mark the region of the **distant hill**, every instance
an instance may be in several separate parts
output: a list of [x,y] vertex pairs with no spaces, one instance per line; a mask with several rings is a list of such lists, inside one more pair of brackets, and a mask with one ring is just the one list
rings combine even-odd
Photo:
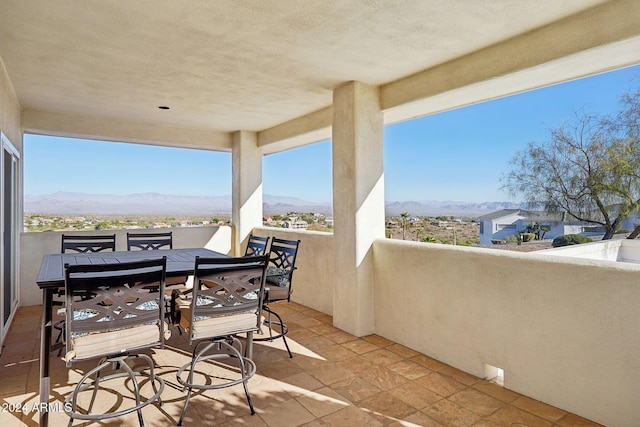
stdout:
[[416,201],[390,202],[386,204],[386,215],[391,216],[397,216],[404,212],[408,212],[411,216],[439,216],[444,215],[448,216],[471,217],[478,216],[503,209],[512,209],[521,208],[520,204],[516,203],[500,201],[478,203],[474,202],[450,201],[435,201]]
[[[126,195],[102,195],[67,192],[57,192],[52,194],[35,196],[24,195],[24,209],[26,214],[65,214],[69,215],[92,214],[117,215],[121,214],[154,215],[198,215],[231,214],[232,196],[185,196],[154,193],[142,193]],[[387,203],[386,214],[393,217],[407,211],[411,215],[429,215],[476,216],[506,208],[519,208],[518,204],[506,202],[473,203],[454,201],[406,201]],[[291,211],[324,213],[329,215],[333,212],[330,204],[309,202],[298,198],[264,194],[263,199],[263,212],[268,215],[286,213]]]

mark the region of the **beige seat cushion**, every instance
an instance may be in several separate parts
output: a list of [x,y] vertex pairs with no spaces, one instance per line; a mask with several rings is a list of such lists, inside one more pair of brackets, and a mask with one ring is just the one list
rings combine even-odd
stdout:
[[189,277],[187,276],[180,276],[176,277],[166,277],[165,281],[165,285],[166,287],[178,285],[183,285],[187,282]]
[[[159,341],[159,336],[158,325],[143,325],[115,331],[91,334],[72,339],[72,350],[66,354],[65,358],[66,362],[75,359],[84,359],[117,353],[127,349],[147,346]],[[165,337],[170,336],[170,330],[165,323]]]
[[190,301],[181,300],[178,305],[178,308],[181,313],[180,320],[180,324],[187,332],[193,327],[193,335],[194,339],[223,336],[231,334],[235,332],[256,329],[257,321],[255,313],[244,313],[218,317],[195,321],[193,325],[190,325],[191,313],[191,308]]
[[268,292],[268,296],[269,300],[285,300],[288,298],[289,294],[289,287],[269,286],[268,287],[269,291]]

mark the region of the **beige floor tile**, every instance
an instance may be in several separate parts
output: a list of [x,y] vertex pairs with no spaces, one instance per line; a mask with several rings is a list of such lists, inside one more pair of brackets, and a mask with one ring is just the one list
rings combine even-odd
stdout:
[[[286,336],[288,340],[300,340],[306,338],[310,338],[317,337],[318,334],[308,329],[289,329],[289,330]],[[265,331],[264,337],[268,337],[269,335],[267,330]]]
[[347,333],[342,331],[337,331],[339,332],[336,332],[324,335],[326,339],[327,338],[338,344],[343,343],[350,341],[357,340],[357,338]]
[[319,335],[326,335],[334,333],[341,332],[341,330],[328,324],[323,324],[318,326],[310,327],[309,330]]
[[488,416],[504,406],[504,402],[490,396],[472,388],[467,388],[451,396],[447,399],[482,417]]
[[361,377],[370,383],[383,390],[389,390],[397,387],[409,381],[408,379],[384,367],[380,366],[373,369],[366,371],[361,374]]
[[382,427],[384,424],[372,417],[368,411],[351,406],[348,407],[334,413],[321,418],[320,420],[323,425],[329,427],[361,426],[374,427]]
[[464,408],[456,404],[445,399],[444,399],[424,409],[423,412],[440,423],[446,426],[457,427],[463,427],[472,425],[481,419],[479,416]]
[[524,396],[520,396],[510,404],[514,406],[532,413],[540,417],[548,420],[554,422],[565,416],[567,412],[539,401]]
[[316,357],[311,357],[303,356],[296,354],[290,361],[304,370],[307,371],[324,366],[331,363],[328,359],[323,356],[319,355]]
[[324,427],[326,424],[319,419],[316,419],[309,423],[308,423],[301,425],[304,427]]
[[441,424],[422,412],[418,411],[404,418],[404,420],[394,422],[389,425],[389,427],[446,427]]
[[512,402],[520,396],[519,394],[503,387],[490,382],[485,380],[481,380],[481,381],[474,384],[472,387],[484,393],[494,397],[504,402],[508,403]]
[[332,385],[331,388],[351,402],[358,402],[375,395],[381,392],[381,389],[361,378],[357,376],[353,376],[337,382]]
[[435,392],[415,382],[410,382],[393,389],[389,390],[389,393],[402,400],[416,409],[422,409],[435,403],[444,398]]
[[573,414],[567,414],[566,416],[556,422],[554,425],[560,427],[597,427],[602,425],[583,418]]
[[[297,387],[303,392],[306,390],[314,391],[325,386],[323,384],[307,372],[302,372],[297,374],[285,377],[281,381],[292,386]],[[294,396],[298,394],[297,392],[294,392]]]
[[313,351],[319,351],[323,349],[328,347],[335,346],[335,342],[325,337],[320,335],[315,336],[302,338],[297,338],[297,342]]
[[416,412],[416,409],[402,400],[387,392],[382,392],[358,402],[357,406],[379,414],[388,419],[402,419]]
[[516,425],[524,425],[530,427],[546,427],[551,426],[550,422],[513,406],[505,406],[486,418],[492,425],[502,427],[510,427]]
[[271,427],[295,427],[313,421],[316,417],[295,399],[289,399],[289,400],[267,408],[259,414],[266,424]]
[[299,314],[300,317],[295,319],[296,323],[302,327],[307,329],[311,328],[325,325],[323,322],[315,318],[309,317],[307,315],[303,314]]
[[330,388],[325,387],[310,393],[306,393],[299,396],[295,399],[317,418],[322,417],[342,409],[350,405],[350,402]]
[[425,367],[414,362],[409,360],[405,360],[385,366],[389,369],[401,375],[410,380],[414,380],[421,377],[425,376],[433,372]]
[[405,358],[409,358],[414,357],[419,355],[421,354],[417,352],[399,344],[391,342],[392,344],[386,347],[386,349],[395,353]]
[[260,374],[275,379],[280,379],[292,376],[293,375],[299,374],[305,371],[297,365],[293,363],[288,359],[280,359],[269,363],[262,364],[260,368]]
[[357,354],[362,354],[366,353],[371,352],[380,348],[378,345],[369,342],[362,339],[357,340],[349,341],[342,344],[344,348],[348,349]]
[[[282,318],[285,324],[289,325],[289,329],[291,330],[295,329],[295,325],[298,325],[300,327],[308,327],[298,324],[298,321],[305,321],[310,317],[305,314],[298,311],[287,311],[279,307],[275,307],[275,309]],[[310,323],[309,326],[316,326],[323,323],[321,321],[314,319],[314,322]]]
[[246,415],[242,417],[231,418],[227,421],[215,424],[215,425],[225,427],[235,427],[239,426],[248,427],[266,427],[267,425],[259,415],[255,414],[256,415]]
[[394,342],[380,336],[376,335],[369,335],[362,338],[364,340],[380,347],[386,347],[394,344]]
[[341,345],[334,345],[329,347],[328,347],[317,350],[317,353],[329,360],[333,361],[337,361],[353,357],[357,354]]
[[308,310],[304,312],[309,314],[309,316],[315,318],[328,325],[333,325],[333,317],[324,313],[319,312],[314,310]]
[[337,361],[336,364],[350,370],[356,374],[356,375],[360,375],[373,369],[377,369],[379,367],[369,360],[366,359],[361,356],[354,356],[352,357]]
[[355,376],[353,372],[335,363],[331,363],[315,369],[308,371],[312,376],[320,381],[326,385],[330,385],[348,378]]
[[415,380],[415,383],[419,384],[443,396],[447,397],[466,388],[466,386],[449,377],[436,372]]
[[362,355],[365,359],[369,360],[375,364],[384,366],[399,362],[405,359],[397,354],[386,349],[379,349],[374,351],[369,352]]
[[433,371],[439,371],[449,366],[437,360],[427,356],[419,354],[419,355],[412,357],[411,360]]
[[287,391],[285,383],[267,378],[261,378],[261,382],[249,385],[249,390],[253,403],[256,408],[265,409],[271,406],[277,405],[293,398],[291,394]]
[[448,366],[438,372],[442,374],[450,376],[460,383],[470,386],[483,380],[477,377],[455,368],[451,367],[452,366]]

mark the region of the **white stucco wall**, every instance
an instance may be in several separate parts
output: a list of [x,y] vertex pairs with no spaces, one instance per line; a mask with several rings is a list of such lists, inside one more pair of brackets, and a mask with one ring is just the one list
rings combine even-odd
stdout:
[[640,426],[640,413],[637,400],[640,395],[640,301],[640,265],[553,256],[378,239],[374,244],[376,333],[482,378],[485,364],[504,369],[505,387],[552,405],[606,425],[625,426]]
[[20,107],[17,100],[13,86],[7,74],[1,57],[0,60],[0,129],[17,149],[22,153],[22,136],[20,118]]
[[[283,239],[302,240],[296,263],[297,269],[294,275],[294,279],[292,300],[329,315],[333,313],[333,287],[336,282],[333,263],[334,251],[333,234],[309,231],[304,232],[265,227],[260,227],[253,230],[254,234],[261,236],[275,236]],[[36,284],[36,280],[43,255],[49,253],[58,253],[60,249],[62,232],[47,232],[45,233],[21,233],[20,245],[22,255],[21,264],[21,294],[20,305],[24,306],[41,304],[42,294]],[[204,247],[224,253],[231,253],[232,231],[230,227],[190,227],[186,228],[171,228],[175,248]],[[92,232],[86,234],[116,234],[116,250],[126,250],[126,230],[109,230]]]
[[253,230],[254,234],[260,236],[274,236],[278,238],[292,240],[301,240],[296,261],[296,270],[293,277],[293,288],[292,301],[309,307],[326,314],[333,315],[333,292],[334,286],[339,286],[340,282],[335,274],[334,263],[334,238],[333,234],[322,232],[287,230],[279,228],[265,227],[259,227]]
[[[36,283],[37,276],[43,255],[50,253],[59,253],[61,248],[61,236],[64,232],[34,232],[30,233],[21,233],[20,239],[21,259],[20,271],[21,283],[20,306],[38,305],[42,303],[42,293]],[[203,247],[224,253],[229,253],[231,249],[231,227],[225,226],[223,227],[195,227],[175,228],[158,230],[158,232],[173,231],[173,248],[186,248]],[[105,234],[116,234],[116,250],[126,250],[126,232],[149,232],[154,230],[104,230],[106,231],[85,232],[85,234],[98,235]],[[77,232],[65,232],[68,234],[82,234]]]
[[640,263],[640,240],[616,239],[554,248],[538,252],[540,254],[545,254],[558,256],[580,258],[585,259],[602,260],[633,263]]

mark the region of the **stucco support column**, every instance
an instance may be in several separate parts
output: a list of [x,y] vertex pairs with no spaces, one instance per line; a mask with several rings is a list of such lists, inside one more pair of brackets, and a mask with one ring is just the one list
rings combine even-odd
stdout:
[[352,82],[335,89],[333,96],[333,122],[332,133],[333,155],[333,200],[336,280],[334,291],[334,325],[356,336],[362,336],[375,332],[373,297],[373,263],[372,244],[374,240],[385,237],[384,187],[383,178],[383,120],[379,99],[379,88],[358,82]]
[[236,255],[241,255],[245,240],[254,228],[262,225],[262,151],[257,144],[257,132],[238,131],[233,134],[232,165],[232,223],[234,229],[232,247],[232,252]]

